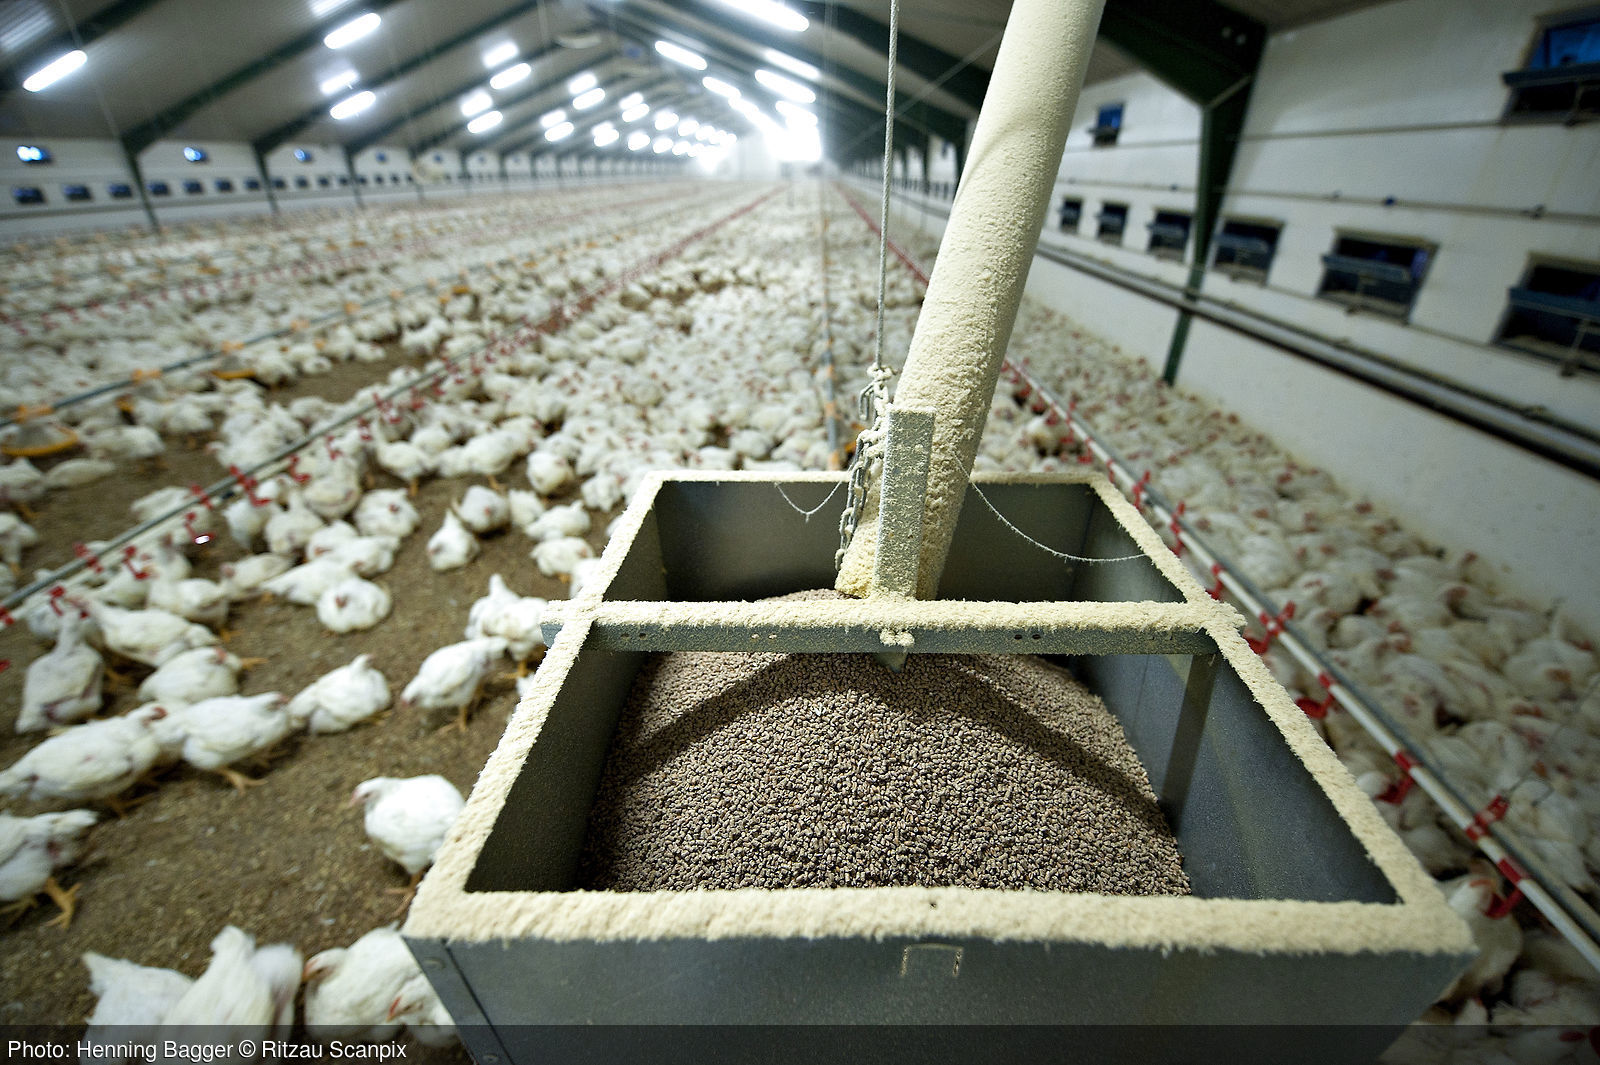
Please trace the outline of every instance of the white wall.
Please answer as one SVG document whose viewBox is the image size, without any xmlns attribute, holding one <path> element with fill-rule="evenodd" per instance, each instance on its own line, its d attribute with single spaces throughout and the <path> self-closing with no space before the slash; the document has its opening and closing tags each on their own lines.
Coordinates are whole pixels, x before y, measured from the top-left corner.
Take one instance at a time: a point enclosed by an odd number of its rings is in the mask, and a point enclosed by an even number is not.
<svg viewBox="0 0 1600 1065">
<path fill-rule="evenodd" d="M 356 205 L 342 148 L 336 145 L 301 142 L 289 142 L 274 148 L 264 159 L 268 175 L 274 181 L 273 193 L 281 210 L 290 210 L 313 208 L 350 208 Z M 297 149 L 310 153 L 310 161 L 302 162 L 294 157 Z M 280 178 L 284 187 L 277 186 Z"/>
<path fill-rule="evenodd" d="M 9 138 L 0 141 L 0 188 L 4 198 L 0 202 L 0 229 L 10 238 L 41 235 L 84 229 L 145 225 L 148 221 L 136 193 L 131 199 L 112 200 L 108 185 L 118 183 L 133 187 L 135 183 L 119 145 L 112 140 Z M 52 162 L 43 164 L 26 164 L 20 161 L 15 150 L 21 144 L 42 147 L 51 153 Z M 12 197 L 14 187 L 40 188 L 46 199 L 42 205 L 19 206 Z M 87 202 L 68 202 L 62 190 L 63 185 L 88 185 L 93 199 Z"/>
<path fill-rule="evenodd" d="M 150 145 L 139 154 L 139 163 L 151 204 L 161 224 L 175 224 L 208 218 L 263 213 L 270 209 L 265 188 L 247 189 L 246 181 L 252 179 L 259 184 L 262 180 L 252 152 L 248 145 L 226 142 L 163 140 Z M 189 162 L 182 153 L 186 147 L 198 148 L 207 155 L 202 163 Z M 149 190 L 158 183 L 166 185 L 170 194 L 159 197 Z M 193 193 L 186 190 L 185 182 L 199 182 L 202 192 Z M 216 187 L 219 180 L 232 183 L 232 191 L 225 192 Z"/>
<path fill-rule="evenodd" d="M 1494 345 L 1510 286 L 1519 284 L 1531 254 L 1600 262 L 1600 124 L 1501 124 L 1508 97 L 1500 72 L 1518 68 L 1547 4 L 1541 0 L 1397 0 L 1269 38 L 1222 215 L 1269 218 L 1283 223 L 1277 252 L 1265 285 L 1206 271 L 1203 292 L 1332 339 L 1341 339 L 1519 407 L 1539 407 L 1600 431 L 1600 379 L 1588 374 L 1563 379 L 1551 363 Z M 1573 615 L 1600 630 L 1600 484 L 1481 432 L 1204 321 L 1193 322 L 1179 379 L 1268 431 L 1287 449 L 1400 515 L 1411 529 L 1441 545 L 1473 550 L 1508 567 L 1506 588 L 1545 601 L 1562 600 Z M 1148 224 L 1157 209 L 1193 210 L 1200 116 L 1197 108 L 1142 72 L 1084 89 L 1040 243 L 1101 260 L 1143 277 L 1181 285 L 1188 268 L 1147 254 Z M 1339 228 L 1420 237 L 1439 246 L 1407 322 L 1347 310 L 1315 295 Z M 1036 258 L 1028 290 L 1159 369 L 1177 316 L 1170 308 L 1071 269 Z M 1123 243 L 1114 247 L 1094 239 L 1095 215 L 1107 200 L 1130 205 Z M 1087 133 L 1101 104 L 1124 103 L 1123 129 L 1114 147 L 1094 148 Z M 1060 234 L 1056 208 L 1064 195 L 1084 200 L 1079 232 Z"/>
<path fill-rule="evenodd" d="M 359 182 L 360 193 L 364 201 L 383 203 L 387 202 L 414 201 L 418 198 L 417 186 L 414 184 L 409 154 L 405 148 L 393 145 L 373 145 L 357 153 L 352 160 Z"/>
</svg>

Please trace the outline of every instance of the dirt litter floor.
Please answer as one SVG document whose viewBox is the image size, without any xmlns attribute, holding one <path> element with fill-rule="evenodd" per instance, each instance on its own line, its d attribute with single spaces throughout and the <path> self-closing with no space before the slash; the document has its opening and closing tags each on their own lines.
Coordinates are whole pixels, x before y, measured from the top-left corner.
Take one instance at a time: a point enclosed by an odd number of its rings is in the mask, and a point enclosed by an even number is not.
<svg viewBox="0 0 1600 1065">
<path fill-rule="evenodd" d="M 394 707 L 381 719 L 340 735 L 291 737 L 266 764 L 243 767 L 264 782 L 240 795 L 218 776 L 183 766 L 170 769 L 121 820 L 104 809 L 81 860 L 58 877 L 65 886 L 78 885 L 78 912 L 68 930 L 46 926 L 55 909 L 44 899 L 0 934 L 0 1024 L 83 1022 L 95 1006 L 80 957 L 86 950 L 198 975 L 209 961 L 209 942 L 225 924 L 236 924 L 263 943 L 290 942 L 306 955 L 349 942 L 393 919 L 406 874 L 365 839 L 361 811 L 347 805 L 354 786 L 371 777 L 440 773 L 467 793 L 497 742 L 517 699 L 509 674 L 491 684 L 465 732 L 441 729 L 449 716 Z M 293 693 L 364 652 L 388 680 L 395 700 L 429 652 L 463 638 L 468 611 L 497 571 L 519 594 L 565 599 L 568 586 L 539 574 L 528 555 L 533 542 L 516 529 L 481 540 L 482 554 L 465 568 L 438 574 L 426 565 L 425 542 L 474 478 L 424 481 L 415 500 L 422 524 L 403 544 L 390 571 L 375 578 L 393 592 L 394 612 L 372 630 L 339 635 L 324 630 L 311 607 L 251 600 L 236 605 L 228 620 L 230 652 L 268 660 L 242 677 L 241 691 Z M 223 473 L 211 457 L 174 440 L 164 468 L 134 469 L 87 487 L 54 493 L 34 509 L 41 543 L 24 557 L 24 572 L 70 560 L 73 543 L 110 537 L 134 524 L 127 503 L 159 487 L 213 482 Z M 0 766 L 12 764 L 43 737 L 13 733 L 26 666 L 49 648 L 19 624 L 0 634 L 0 655 L 12 664 L 0 677 Z M 282 403 L 302 393 L 344 397 L 390 371 L 395 361 L 347 366 L 272 395 Z M 193 553 L 195 576 L 215 577 L 219 564 L 245 554 L 223 530 L 215 542 Z M 134 689 L 109 692 L 102 714 L 119 714 L 139 705 Z M 12 803 L 7 812 L 23 816 L 72 805 Z M 610 515 L 596 517 L 589 540 L 598 555 Z M 504 487 L 527 487 L 519 462 L 500 479 Z M 465 1051 L 455 1048 L 430 1057 L 466 1061 Z M 396 480 L 377 470 L 375 487 L 400 487 Z M 134 688 L 151 670 L 133 666 Z"/>
</svg>

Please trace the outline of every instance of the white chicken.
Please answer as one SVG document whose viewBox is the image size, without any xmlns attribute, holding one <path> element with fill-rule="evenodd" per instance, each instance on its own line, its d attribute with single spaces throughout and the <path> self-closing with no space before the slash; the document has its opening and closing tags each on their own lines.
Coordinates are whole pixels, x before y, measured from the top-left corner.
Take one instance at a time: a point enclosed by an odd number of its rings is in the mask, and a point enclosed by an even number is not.
<svg viewBox="0 0 1600 1065">
<path fill-rule="evenodd" d="M 352 795 L 351 804 L 365 807 L 364 825 L 367 835 L 387 857 L 399 864 L 412 877 L 406 892 L 408 901 L 423 873 L 431 863 L 464 805 L 460 792 L 451 782 L 438 774 L 411 778 L 374 778 L 358 784 Z"/>
<path fill-rule="evenodd" d="M 1450 906 L 1468 924 L 1479 952 L 1478 956 L 1444 996 L 1445 1000 L 1454 1001 L 1499 989 L 1505 975 L 1520 953 L 1523 940 L 1521 931 L 1515 921 L 1506 916 L 1492 917 L 1486 912 L 1494 897 L 1494 885 L 1491 876 L 1473 872 L 1441 885 Z"/>
<path fill-rule="evenodd" d="M 352 520 L 359 532 L 367 536 L 383 535 L 403 539 L 415 531 L 420 519 L 413 505 L 400 490 L 379 489 L 365 494 L 353 513 Z"/>
<path fill-rule="evenodd" d="M 427 542 L 426 552 L 430 568 L 440 572 L 462 567 L 476 558 L 480 550 L 479 542 L 463 525 L 453 512 L 446 511 L 442 527 Z"/>
<path fill-rule="evenodd" d="M 567 537 L 581 537 L 591 530 L 591 516 L 580 501 L 568 505 L 552 507 L 526 527 L 525 532 L 531 538 L 541 542 Z"/>
<path fill-rule="evenodd" d="M 388 1016 L 388 1008 L 413 978 L 422 975 L 412 954 L 397 931 L 384 926 L 364 934 L 347 948 L 335 948 L 313 955 L 304 965 L 305 993 L 304 1022 L 310 1035 L 321 1040 L 352 1038 L 375 1042 L 395 1037 L 401 1024 Z"/>
<path fill-rule="evenodd" d="M 348 566 L 352 572 L 359 576 L 368 577 L 382 573 L 392 568 L 400 543 L 398 536 L 380 535 L 357 536 L 338 545 L 325 556 Z"/>
<path fill-rule="evenodd" d="M 292 603 L 309 606 L 316 604 L 326 591 L 353 576 L 350 567 L 335 555 L 325 555 L 295 567 L 277 576 L 262 582 L 260 587 L 263 592 L 283 597 Z"/>
<path fill-rule="evenodd" d="M 573 537 L 562 537 L 538 543 L 530 554 L 541 573 L 547 576 L 569 581 L 574 570 L 581 561 L 595 557 L 586 540 Z"/>
<path fill-rule="evenodd" d="M 107 649 L 132 660 L 149 666 L 158 667 L 182 652 L 196 648 L 214 646 L 219 642 L 216 634 L 206 627 L 166 611 L 151 609 L 129 611 L 91 600 L 86 601 L 87 609 L 99 628 L 103 644 Z"/>
<path fill-rule="evenodd" d="M 302 493 L 295 491 L 288 494 L 287 506 L 269 519 L 264 531 L 269 550 L 275 554 L 291 557 L 296 557 L 302 552 L 313 534 L 325 524 L 309 506 Z"/>
<path fill-rule="evenodd" d="M 180 580 L 157 578 L 147 582 L 146 606 L 151 609 L 162 610 L 190 621 L 220 629 L 226 621 L 231 601 L 231 589 L 227 584 L 200 578 L 187 578 Z"/>
<path fill-rule="evenodd" d="M 238 690 L 238 677 L 241 672 L 264 661 L 260 659 L 243 660 L 219 647 L 186 651 L 170 659 L 143 681 L 138 690 L 139 698 L 144 702 L 155 702 L 170 707 L 193 704 L 210 698 L 236 694 Z"/>
<path fill-rule="evenodd" d="M 402 705 L 415 706 L 425 710 L 456 710 L 459 714 L 457 725 L 464 730 L 471 709 L 478 697 L 481 686 L 493 665 L 507 650 L 506 640 L 496 637 L 485 637 L 448 645 L 433 652 L 422 662 L 415 676 L 402 692 Z"/>
<path fill-rule="evenodd" d="M 308 540 L 304 550 L 307 561 L 331 552 L 343 544 L 357 538 L 359 534 L 355 527 L 348 522 L 341 520 L 335 520 L 315 531 Z"/>
<path fill-rule="evenodd" d="M 16 729 L 19 733 L 39 730 L 80 721 L 96 712 L 102 704 L 103 663 L 100 655 L 84 641 L 84 621 L 75 611 L 66 611 L 56 644 L 51 651 L 32 662 L 27 669 Z"/>
<path fill-rule="evenodd" d="M 392 607 L 392 596 L 385 587 L 357 576 L 349 576 L 324 590 L 317 601 L 316 608 L 319 621 L 332 632 L 343 633 L 371 628 L 388 616 Z"/>
<path fill-rule="evenodd" d="M 471 485 L 462 498 L 452 505 L 452 511 L 468 529 L 479 535 L 486 534 L 505 527 L 511 517 L 507 497 L 481 485 Z"/>
<path fill-rule="evenodd" d="M 98 800 L 110 800 L 134 783 L 163 757 L 156 729 L 168 711 L 157 705 L 143 707 L 126 715 L 72 727 L 36 745 L 0 775 L 0 794 L 36 801 L 58 799 L 73 801 Z"/>
<path fill-rule="evenodd" d="M 303 966 L 298 952 L 284 943 L 258 949 L 252 936 L 229 924 L 212 940 L 212 959 L 206 970 L 169 1009 L 161 1021 L 168 1027 L 206 1026 L 204 1038 L 207 1042 L 237 1043 L 243 1037 L 259 1038 L 276 1030 L 285 1031 L 293 1018 L 293 1004 Z M 189 1037 L 196 1040 L 202 1037 L 196 1032 Z"/>
<path fill-rule="evenodd" d="M 526 473 L 531 486 L 542 496 L 547 497 L 553 496 L 562 491 L 575 477 L 572 468 L 566 458 L 548 451 L 535 451 L 526 459 Z"/>
<path fill-rule="evenodd" d="M 298 727 L 305 726 L 313 734 L 341 732 L 372 717 L 389 706 L 391 699 L 389 686 L 383 674 L 370 664 L 371 656 L 363 653 L 347 665 L 329 672 L 304 689 L 289 702 L 288 713 Z"/>
<path fill-rule="evenodd" d="M 331 521 L 344 517 L 357 505 L 362 494 L 360 466 L 347 456 L 327 461 L 321 472 L 305 485 L 302 490 L 307 504 L 314 513 L 325 520 Z"/>
<path fill-rule="evenodd" d="M 524 529 L 546 511 L 546 505 L 538 494 L 532 491 L 513 489 L 507 493 L 509 516 L 510 523 L 516 527 Z"/>
<path fill-rule="evenodd" d="M 488 595 L 476 601 L 470 609 L 468 622 L 464 634 L 468 640 L 483 637 L 500 637 L 506 641 L 508 653 L 518 664 L 518 676 L 525 675 L 527 660 L 544 645 L 541 622 L 548 601 L 537 597 L 523 597 L 510 590 L 498 573 L 491 576 Z"/>
<path fill-rule="evenodd" d="M 82 848 L 82 838 L 98 819 L 96 814 L 85 809 L 22 818 L 0 813 L 0 902 L 13 904 L 0 911 L 0 916 L 17 914 L 32 906 L 36 895 L 46 893 L 61 911 L 48 923 L 65 929 L 69 926 L 75 909 L 78 885 L 65 890 L 55 881 L 54 872 L 75 862 Z"/>
<path fill-rule="evenodd" d="M 280 555 L 264 553 L 244 557 L 233 562 L 224 563 L 218 568 L 232 598 L 241 598 L 259 589 L 263 583 L 286 572 L 293 567 L 293 561 Z"/>
<path fill-rule="evenodd" d="M 425 975 L 419 973 L 407 982 L 388 1007 L 387 1017 L 392 1020 L 403 1020 L 409 1034 L 421 1044 L 431 1047 L 443 1047 L 454 1043 L 457 1038 L 455 1023 Z"/>
<path fill-rule="evenodd" d="M 416 495 L 418 481 L 434 471 L 436 466 L 436 455 L 409 441 L 398 441 L 380 445 L 372 456 L 377 465 L 394 476 L 407 483 L 407 493 L 412 496 Z"/>
<path fill-rule="evenodd" d="M 86 951 L 82 960 L 90 972 L 90 990 L 98 999 L 83 1040 L 94 1049 L 80 1056 L 81 1065 L 109 1062 L 119 1063 L 128 1059 L 110 1049 L 133 1041 L 139 1034 L 136 1029 L 157 1025 L 193 985 L 194 979 L 173 970 L 142 965 Z"/>
<path fill-rule="evenodd" d="M 36 545 L 39 541 L 39 533 L 16 515 L 8 512 L 0 512 L 0 558 L 12 569 L 13 574 L 20 576 L 20 561 L 25 550 Z"/>
<path fill-rule="evenodd" d="M 294 732 L 294 723 L 287 711 L 287 698 L 275 691 L 251 696 L 220 696 L 170 711 L 183 737 L 181 756 L 190 766 L 222 775 L 241 794 L 246 788 L 262 783 L 232 768 L 233 763 L 261 754 Z"/>
</svg>

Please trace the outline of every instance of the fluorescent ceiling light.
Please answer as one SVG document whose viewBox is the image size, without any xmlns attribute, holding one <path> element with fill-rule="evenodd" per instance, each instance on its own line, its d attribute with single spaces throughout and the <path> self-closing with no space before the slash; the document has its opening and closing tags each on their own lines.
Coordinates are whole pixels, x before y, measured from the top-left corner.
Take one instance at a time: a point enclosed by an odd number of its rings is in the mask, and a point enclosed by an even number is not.
<svg viewBox="0 0 1600 1065">
<path fill-rule="evenodd" d="M 525 62 L 507 68 L 494 75 L 490 81 L 491 88 L 498 90 L 503 89 L 527 79 L 531 73 L 531 66 Z"/>
<path fill-rule="evenodd" d="M 367 12 L 339 26 L 324 37 L 324 44 L 331 49 L 341 49 L 369 35 L 378 29 L 382 19 L 377 13 Z"/>
<path fill-rule="evenodd" d="M 350 0 L 312 0 L 309 6 L 309 10 L 314 18 L 320 19 L 347 4 Z"/>
<path fill-rule="evenodd" d="M 701 125 L 694 133 L 695 139 L 702 142 L 709 140 L 713 132 L 710 127 Z"/>
<path fill-rule="evenodd" d="M 689 143 L 683 140 L 679 140 L 673 144 L 672 150 L 672 154 L 676 156 L 680 156 L 686 153 L 689 148 Z"/>
<path fill-rule="evenodd" d="M 359 80 L 359 74 L 353 70 L 346 70 L 322 80 L 319 84 L 319 89 L 323 95 L 330 96 L 349 88 Z"/>
<path fill-rule="evenodd" d="M 676 126 L 679 120 L 678 116 L 673 111 L 658 111 L 654 124 L 657 131 L 663 131 Z"/>
<path fill-rule="evenodd" d="M 790 72 L 813 81 L 820 79 L 822 73 L 814 66 L 774 49 L 768 48 L 763 50 L 763 55 L 766 60 Z"/>
<path fill-rule="evenodd" d="M 553 142 L 561 140 L 571 135 L 575 131 L 575 126 L 570 122 L 564 121 L 546 130 L 545 135 L 546 139 Z"/>
<path fill-rule="evenodd" d="M 73 73 L 86 63 L 86 54 L 81 50 L 73 50 L 57 58 L 28 77 L 23 83 L 23 87 L 30 92 L 38 92 Z"/>
<path fill-rule="evenodd" d="M 568 80 L 567 87 L 569 94 L 576 96 L 582 94 L 595 87 L 598 83 L 596 75 L 591 72 L 585 72 Z"/>
<path fill-rule="evenodd" d="M 776 110 L 793 124 L 805 127 L 815 127 L 818 123 L 817 115 L 803 108 L 784 100 L 780 100 L 775 103 Z"/>
<path fill-rule="evenodd" d="M 698 121 L 690 117 L 684 119 L 678 124 L 677 131 L 680 136 L 688 136 L 693 134 L 699 127 Z"/>
<path fill-rule="evenodd" d="M 671 149 L 673 143 L 671 138 L 664 136 L 656 138 L 652 144 L 652 149 L 655 154 L 661 154 Z"/>
<path fill-rule="evenodd" d="M 605 147 L 620 139 L 620 134 L 614 127 L 604 126 L 595 129 L 593 135 L 594 144 L 598 147 Z"/>
<path fill-rule="evenodd" d="M 363 91 L 338 102 L 330 110 L 331 117 L 337 120 L 343 120 L 351 118 L 370 108 L 375 102 L 376 98 L 374 93 L 370 91 Z"/>
<path fill-rule="evenodd" d="M 575 97 L 573 101 L 573 107 L 578 110 L 585 110 L 593 108 L 602 102 L 606 95 L 602 88 L 596 87 L 588 90 Z"/>
<path fill-rule="evenodd" d="M 809 20 L 798 12 L 774 0 L 721 0 L 725 5 L 790 32 L 802 32 L 809 26 Z"/>
<path fill-rule="evenodd" d="M 467 124 L 467 131 L 474 134 L 480 134 L 496 127 L 502 122 L 503 116 L 497 109 L 480 115 Z"/>
<path fill-rule="evenodd" d="M 508 41 L 496 46 L 482 56 L 483 64 L 486 69 L 493 69 L 501 66 L 517 56 L 519 49 L 515 42 Z"/>
<path fill-rule="evenodd" d="M 654 46 L 656 51 L 664 57 L 697 70 L 706 70 L 707 62 L 702 56 L 670 42 L 658 40 Z"/>
<path fill-rule="evenodd" d="M 762 85 L 777 94 L 798 103 L 813 103 L 816 98 L 815 93 L 807 87 L 786 77 L 762 68 L 755 71 L 755 78 Z"/>
<path fill-rule="evenodd" d="M 706 89 L 718 95 L 731 99 L 737 99 L 741 94 L 739 89 L 726 81 L 710 76 L 706 76 L 702 80 Z"/>
<path fill-rule="evenodd" d="M 540 117 L 540 124 L 542 128 L 548 129 L 566 121 L 566 112 L 562 109 L 556 109 Z"/>
<path fill-rule="evenodd" d="M 644 99 L 641 92 L 634 92 L 622 98 L 619 102 L 619 109 L 626 111 L 637 106 L 642 103 Z"/>
<path fill-rule="evenodd" d="M 650 112 L 650 108 L 645 104 L 641 102 L 624 111 L 621 116 L 622 120 L 630 123 L 638 121 L 647 116 Z"/>
<path fill-rule="evenodd" d="M 692 144 L 688 147 L 687 154 L 692 158 L 699 158 L 704 152 L 704 146 L 699 144 Z"/>
<path fill-rule="evenodd" d="M 649 134 L 643 131 L 636 131 L 629 135 L 627 146 L 630 151 L 640 151 L 651 143 Z"/>
<path fill-rule="evenodd" d="M 492 106 L 493 102 L 492 98 L 486 91 L 477 90 L 461 101 L 460 108 L 463 116 L 468 117 L 479 114 Z"/>
</svg>

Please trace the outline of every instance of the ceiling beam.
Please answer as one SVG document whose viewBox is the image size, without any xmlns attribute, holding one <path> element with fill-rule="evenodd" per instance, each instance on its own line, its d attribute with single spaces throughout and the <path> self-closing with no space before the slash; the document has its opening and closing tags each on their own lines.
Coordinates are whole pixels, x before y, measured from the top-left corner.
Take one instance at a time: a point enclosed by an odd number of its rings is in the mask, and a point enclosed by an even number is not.
<svg viewBox="0 0 1600 1065">
<path fill-rule="evenodd" d="M 872 107 L 881 108 L 886 97 L 886 81 L 828 61 L 821 56 L 753 26 L 731 30 L 721 13 L 696 0 L 673 0 L 672 10 L 732 31 L 741 42 L 740 51 L 748 57 L 739 66 L 749 75 L 756 66 L 767 65 L 756 49 L 769 47 L 811 64 L 848 90 L 872 102 Z M 967 118 L 926 101 L 915 101 L 906 93 L 896 92 L 896 111 L 899 119 L 923 127 L 944 139 L 959 143 L 965 143 Z M 657 13 L 625 0 L 610 0 L 602 7 L 590 7 L 599 15 L 627 22 L 637 27 L 665 29 L 696 37 L 704 46 L 717 52 L 724 63 L 732 45 L 714 45 L 707 41 L 692 27 L 675 20 L 670 22 Z"/>
<path fill-rule="evenodd" d="M 898 66 L 941 88 L 974 109 L 980 109 L 989 84 L 989 74 L 959 57 L 907 34 L 903 30 L 898 34 L 897 49 Z M 889 26 L 873 17 L 841 3 L 822 3 L 811 0 L 790 0 L 790 5 L 817 23 L 827 25 L 867 46 L 887 60 L 889 48 Z M 1109 7 L 1118 1 L 1110 0 Z"/>
<path fill-rule="evenodd" d="M 538 8 L 545 0 L 521 0 L 498 14 L 440 43 L 431 45 L 422 53 L 390 66 L 386 74 L 378 80 L 365 82 L 351 91 L 376 91 L 390 84 L 485 34 L 493 32 L 509 22 Z M 296 135 L 329 112 L 327 106 L 320 104 L 302 112 L 253 141 L 253 145 L 264 154 Z"/>
<path fill-rule="evenodd" d="M 1168 85 L 1202 107 L 1235 90 L 1239 83 L 1254 77 L 1268 35 L 1264 24 L 1213 0 L 1187 0 L 1182 5 L 1157 0 L 1111 0 L 1106 4 L 1100 25 L 1099 34 Z"/>
<path fill-rule="evenodd" d="M 92 15 L 77 22 L 69 29 L 25 50 L 20 56 L 0 68 L 0 91 L 21 90 L 23 81 L 38 69 L 62 55 L 75 49 L 83 49 L 157 4 L 161 0 L 119 0 Z"/>
<path fill-rule="evenodd" d="M 174 104 L 164 108 L 145 122 L 119 134 L 122 144 L 136 154 L 171 131 L 199 110 L 316 47 L 320 47 L 327 33 L 350 20 L 355 14 L 354 9 L 347 9 L 319 23 L 310 30 L 279 46 Z M 361 9 L 365 12 L 379 12 L 400 0 L 368 0 Z"/>
<path fill-rule="evenodd" d="M 487 84 L 487 77 L 479 75 L 468 81 L 460 83 L 449 91 L 435 96 L 418 105 L 408 107 L 404 115 L 349 142 L 352 151 L 360 151 L 382 141 L 425 114 L 447 104 L 453 103 L 466 94 Z M 533 64 L 553 55 L 569 51 L 553 43 L 520 58 L 523 62 Z M 509 99 L 521 99 L 520 95 Z"/>
</svg>

